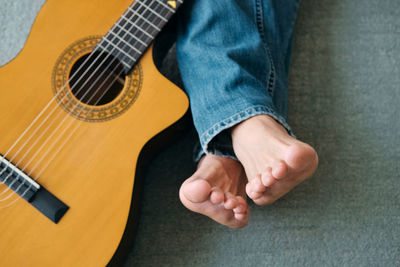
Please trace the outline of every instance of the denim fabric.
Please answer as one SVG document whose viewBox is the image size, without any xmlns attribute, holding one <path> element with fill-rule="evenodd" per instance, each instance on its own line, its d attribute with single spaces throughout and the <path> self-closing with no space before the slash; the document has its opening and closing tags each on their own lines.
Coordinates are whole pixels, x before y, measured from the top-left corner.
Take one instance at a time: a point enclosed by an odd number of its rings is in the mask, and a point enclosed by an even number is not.
<svg viewBox="0 0 400 267">
<path fill-rule="evenodd" d="M 287 122 L 287 85 L 293 30 L 299 0 L 187 0 L 183 6 L 179 16 L 179 27 L 177 39 L 177 59 L 183 82 L 191 103 L 191 110 L 195 126 L 199 135 L 201 148 L 197 160 L 203 153 L 210 153 L 235 158 L 232 146 L 229 129 L 242 121 L 259 114 L 266 114 L 271 116 L 285 127 L 289 133 L 293 134 Z"/>
</svg>

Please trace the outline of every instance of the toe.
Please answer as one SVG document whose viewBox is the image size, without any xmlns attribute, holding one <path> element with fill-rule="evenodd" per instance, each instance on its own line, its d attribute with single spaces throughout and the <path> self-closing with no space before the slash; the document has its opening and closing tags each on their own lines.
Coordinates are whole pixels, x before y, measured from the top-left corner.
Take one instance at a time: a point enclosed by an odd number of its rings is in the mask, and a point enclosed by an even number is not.
<svg viewBox="0 0 400 267">
<path fill-rule="evenodd" d="M 258 198 L 262 196 L 263 193 L 262 192 L 258 192 L 254 191 L 251 189 L 252 187 L 251 183 L 247 183 L 246 188 L 246 193 L 249 198 L 253 199 L 253 200 Z"/>
<path fill-rule="evenodd" d="M 247 214 L 243 213 L 237 213 L 234 215 L 235 219 L 237 219 L 239 221 L 245 220 L 247 216 Z"/>
<path fill-rule="evenodd" d="M 229 193 L 226 193 L 225 196 L 225 200 L 226 198 L 224 205 L 225 209 L 233 209 L 237 207 L 238 203 L 237 199 L 236 198 L 236 197 Z"/>
<path fill-rule="evenodd" d="M 214 204 L 220 204 L 224 202 L 224 194 L 220 188 L 215 187 L 211 189 L 213 190 L 212 191 L 210 197 L 210 201 Z"/>
<path fill-rule="evenodd" d="M 253 197 L 252 199 L 255 204 L 263 206 L 266 205 L 271 204 L 275 201 L 273 193 L 273 189 L 276 185 L 276 184 L 269 187 L 266 187 L 265 191 L 261 194 L 257 195 L 257 197 Z"/>
<path fill-rule="evenodd" d="M 255 200 L 263 196 L 263 193 L 253 192 L 252 191 L 249 195 L 250 198 L 254 200 Z"/>
<path fill-rule="evenodd" d="M 234 207 L 233 212 L 236 213 L 243 213 L 247 210 L 247 206 L 242 204 L 239 204 L 235 209 Z"/>
<path fill-rule="evenodd" d="M 234 217 L 236 221 L 236 224 L 234 228 L 241 228 L 246 226 L 248 222 L 250 213 L 250 208 L 248 205 L 246 209 L 243 213 L 234 213 Z"/>
<path fill-rule="evenodd" d="M 262 182 L 261 179 L 261 175 L 258 175 L 258 176 L 249 182 L 250 189 L 251 191 L 261 193 L 265 191 L 265 187 Z"/>
<path fill-rule="evenodd" d="M 261 180 L 262 184 L 266 187 L 270 186 L 277 182 L 277 181 L 272 174 L 272 172 L 271 168 L 268 168 L 263 174 L 262 172 Z"/>
<path fill-rule="evenodd" d="M 254 200 L 262 196 L 262 195 L 265 190 L 265 188 L 260 181 L 260 177 L 259 179 L 258 177 L 247 183 L 246 188 L 246 193 L 248 196 L 249 197 Z"/>
<path fill-rule="evenodd" d="M 241 204 L 247 205 L 247 202 L 245 198 L 241 196 L 238 196 L 236 197 L 240 205 Z"/>
<path fill-rule="evenodd" d="M 281 161 L 277 161 L 279 162 L 275 163 L 272 169 L 272 171 L 271 173 L 274 178 L 278 179 L 282 179 L 286 177 L 287 177 L 288 173 L 288 168 L 285 162 Z"/>
<path fill-rule="evenodd" d="M 180 189 L 184 197 L 188 200 L 194 203 L 198 203 L 206 201 L 210 196 L 211 191 L 211 187 L 209 183 L 205 180 L 200 178 L 198 178 L 192 177 L 194 178 L 190 178 L 184 182 Z"/>
<path fill-rule="evenodd" d="M 245 213 L 248 207 L 247 203 L 241 196 L 237 196 L 236 198 L 238 202 L 238 205 L 232 210 L 236 213 Z"/>
</svg>

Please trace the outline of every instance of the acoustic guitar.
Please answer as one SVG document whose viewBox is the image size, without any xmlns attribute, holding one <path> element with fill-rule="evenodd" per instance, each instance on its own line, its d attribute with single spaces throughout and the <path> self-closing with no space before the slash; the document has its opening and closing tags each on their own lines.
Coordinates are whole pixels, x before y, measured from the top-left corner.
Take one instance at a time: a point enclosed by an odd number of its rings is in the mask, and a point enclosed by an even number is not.
<svg viewBox="0 0 400 267">
<path fill-rule="evenodd" d="M 161 75 L 153 63 L 151 43 L 181 4 L 182 0 L 122 0 L 115 1 L 99 0 L 73 0 L 65 1 L 47 0 L 35 21 L 25 46 L 17 57 L 0 69 L 0 230 L 0 266 L 96 266 L 115 265 L 122 254 L 122 248 L 130 242 L 127 237 L 132 236 L 129 227 L 136 207 L 132 201 L 135 192 L 137 164 L 141 150 L 149 140 L 182 117 L 188 108 L 188 100 L 185 93 Z"/>
</svg>

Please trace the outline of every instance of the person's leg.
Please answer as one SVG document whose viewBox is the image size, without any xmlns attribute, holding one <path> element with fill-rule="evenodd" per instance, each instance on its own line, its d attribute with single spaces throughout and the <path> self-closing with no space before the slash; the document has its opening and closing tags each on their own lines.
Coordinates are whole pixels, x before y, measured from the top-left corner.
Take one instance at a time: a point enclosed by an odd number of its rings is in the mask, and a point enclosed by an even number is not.
<svg viewBox="0 0 400 267">
<path fill-rule="evenodd" d="M 272 94 L 276 85 L 276 75 L 271 56 L 271 52 L 266 45 L 257 21 L 261 11 L 256 6 L 256 0 L 222 0 L 218 1 L 198 0 L 191 0 L 184 3 L 179 12 L 179 31 L 177 41 L 177 57 L 179 67 L 186 91 L 191 101 L 191 109 L 195 126 L 199 134 L 201 145 L 204 153 L 209 152 L 218 153 L 221 149 L 225 156 L 230 151 L 224 151 L 225 145 L 229 148 L 232 144 L 222 135 L 218 136 L 218 142 L 214 142 L 215 137 L 239 122 L 258 114 L 267 114 L 273 117 L 283 125 L 289 132 L 290 129 L 283 115 L 279 113 L 273 102 Z M 232 152 L 231 157 L 235 157 Z"/>
<path fill-rule="evenodd" d="M 281 193 L 290 188 L 286 182 L 278 188 L 276 179 L 289 178 L 288 174 L 302 172 L 300 176 L 309 175 L 312 168 L 302 166 L 309 166 L 316 156 L 314 151 L 288 134 L 291 132 L 285 118 L 286 88 L 284 81 L 286 77 L 278 77 L 277 69 L 271 49 L 266 41 L 265 24 L 263 13 L 265 3 L 254 1 L 224 0 L 217 1 L 193 0 L 185 3 L 181 12 L 181 25 L 177 45 L 177 55 L 183 81 L 191 102 L 191 107 L 195 125 L 200 137 L 200 142 L 204 153 L 210 153 L 234 158 L 237 156 L 242 163 L 249 179 L 248 194 L 258 204 L 270 203 L 270 194 L 266 187 L 275 187 L 274 191 Z M 224 224 L 229 225 L 229 220 L 217 218 L 216 214 L 225 212 L 224 207 L 220 205 L 212 206 L 211 196 L 214 188 L 220 189 L 226 201 L 230 200 L 228 196 L 243 190 L 243 183 L 235 181 L 230 175 L 219 183 L 219 178 L 209 179 L 202 175 L 193 179 L 189 178 L 182 186 L 180 196 L 185 206 L 192 210 L 206 215 Z M 254 135 L 267 158 L 267 161 L 252 145 L 246 143 L 250 133 L 254 130 Z M 194 201 L 196 192 L 200 194 L 200 184 L 205 179 L 209 186 L 201 201 Z M 222 168 L 216 157 L 209 159 L 208 167 Z M 277 137 L 284 137 L 288 147 L 277 146 L 280 141 Z M 258 178 L 259 174 L 266 176 L 269 170 L 272 174 L 269 180 Z M 289 164 L 287 154 L 292 155 L 292 149 L 296 152 Z M 281 153 L 272 155 L 270 147 Z M 278 92 L 283 90 L 282 99 L 277 98 Z M 255 188 L 255 178 L 262 184 Z M 305 156 L 304 163 L 299 163 L 298 159 Z M 272 123 L 265 128 L 265 119 Z M 292 179 L 298 181 L 299 174 Z M 247 219 L 240 222 L 243 227 Z M 263 122 L 251 123 L 257 119 Z M 294 150 L 291 142 L 298 148 Z M 312 152 L 304 153 L 304 149 Z M 232 167 L 223 163 L 224 167 Z M 271 136 L 271 131 L 277 134 Z M 275 98 L 280 101 L 274 103 Z M 234 125 L 231 138 L 231 130 Z M 228 179 L 230 184 L 226 186 Z M 230 160 L 237 165 L 236 161 Z"/>
<path fill-rule="evenodd" d="M 235 153 L 245 168 L 249 182 L 246 187 L 246 192 L 256 203 L 261 205 L 270 204 L 285 194 L 298 184 L 312 175 L 318 165 L 318 157 L 313 148 L 306 144 L 297 140 L 288 134 L 285 128 L 270 117 L 265 115 L 253 117 L 235 126 L 232 131 L 233 146 Z M 277 112 L 287 119 L 287 86 L 294 26 L 298 5 L 298 0 L 256 0 L 257 12 L 257 23 L 265 46 L 271 58 L 273 73 L 270 79 L 269 91 L 273 99 Z"/>
<path fill-rule="evenodd" d="M 231 207 L 218 203 L 214 204 L 211 199 L 215 190 L 223 193 L 222 202 L 226 203 L 230 201 L 230 197 L 234 196 L 244 198 L 245 184 L 242 179 L 235 179 L 235 171 L 219 175 L 215 171 L 209 175 L 203 174 L 208 169 L 242 170 L 240 163 L 227 157 L 236 158 L 233 151 L 231 138 L 228 129 L 243 120 L 257 114 L 274 113 L 277 119 L 279 116 L 274 110 L 271 96 L 266 92 L 267 78 L 270 64 L 268 60 L 254 61 L 254 57 L 268 58 L 256 25 L 255 5 L 251 1 L 227 0 L 216 1 L 202 0 L 185 1 L 180 12 L 180 27 L 177 42 L 177 54 L 178 62 L 185 88 L 191 101 L 191 108 L 195 126 L 199 134 L 203 157 L 205 152 L 226 157 L 206 156 L 208 165 L 200 164 L 197 172 L 182 185 L 180 195 L 183 204 L 193 211 L 204 214 L 225 225 L 232 226 L 231 220 L 234 209 L 229 209 L 231 216 L 218 217 L 222 214 L 228 214 L 226 209 Z M 236 225 L 243 226 L 247 224 L 249 210 L 247 203 L 243 203 L 246 211 L 246 216 L 239 216 Z M 204 194 L 202 187 L 205 181 L 208 185 Z M 203 198 L 198 198 L 197 194 L 201 194 Z"/>
</svg>

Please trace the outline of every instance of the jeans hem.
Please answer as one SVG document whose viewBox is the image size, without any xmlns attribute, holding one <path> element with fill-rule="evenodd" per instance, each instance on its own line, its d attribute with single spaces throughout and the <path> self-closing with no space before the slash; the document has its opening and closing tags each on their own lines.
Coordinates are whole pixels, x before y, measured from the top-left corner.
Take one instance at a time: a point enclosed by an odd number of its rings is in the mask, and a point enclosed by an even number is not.
<svg viewBox="0 0 400 267">
<path fill-rule="evenodd" d="M 237 157 L 236 156 L 233 152 L 233 149 L 232 152 L 223 152 L 217 149 L 215 149 L 211 151 L 204 152 L 203 148 L 202 148 L 200 143 L 198 142 L 195 146 L 193 152 L 193 161 L 195 162 L 199 162 L 202 157 L 207 154 L 211 154 L 217 156 L 229 158 L 234 160 L 238 161 Z"/>
<path fill-rule="evenodd" d="M 239 123 L 254 116 L 263 114 L 271 116 L 273 118 L 284 127 L 291 136 L 296 137 L 288 124 L 283 116 L 279 115 L 276 111 L 269 107 L 265 106 L 252 106 L 242 111 L 238 112 L 231 116 L 217 123 L 210 128 L 206 131 L 200 137 L 200 146 L 197 150 L 194 160 L 197 161 L 205 154 L 209 153 L 220 156 L 223 156 L 237 160 L 236 156 L 233 152 L 222 152 L 217 149 L 209 150 L 208 146 L 212 139 L 214 138 L 223 131 L 230 128 Z"/>
</svg>

